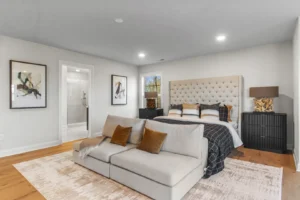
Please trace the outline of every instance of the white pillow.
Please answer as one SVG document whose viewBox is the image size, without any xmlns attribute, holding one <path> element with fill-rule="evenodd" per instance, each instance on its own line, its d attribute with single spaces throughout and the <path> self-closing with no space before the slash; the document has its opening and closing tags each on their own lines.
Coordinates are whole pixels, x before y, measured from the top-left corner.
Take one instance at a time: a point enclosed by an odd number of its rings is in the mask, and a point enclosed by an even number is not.
<svg viewBox="0 0 300 200">
<path fill-rule="evenodd" d="M 206 110 L 201 110 L 201 119 L 207 119 L 216 121 L 220 121 L 219 116 L 219 111 L 211 109 L 204 109 Z"/>
<path fill-rule="evenodd" d="M 145 127 L 152 130 L 164 133 L 167 133 L 167 136 L 161 150 L 183 155 L 199 158 L 201 157 L 201 148 L 200 144 L 203 137 L 204 129 L 204 125 L 183 125 L 169 124 L 158 122 L 151 120 L 147 120 L 146 123 Z"/>
<path fill-rule="evenodd" d="M 124 127 L 132 127 L 132 131 L 129 139 L 129 143 L 135 144 L 139 144 L 141 140 L 143 132 L 144 132 L 145 119 L 129 118 L 122 117 L 118 116 L 108 115 L 104 126 L 102 135 L 106 136 L 111 138 L 117 126 L 120 125 Z"/>
<path fill-rule="evenodd" d="M 168 116 L 173 117 L 179 117 L 180 118 L 182 114 L 182 111 L 177 109 L 170 109 L 168 115 Z"/>
</svg>

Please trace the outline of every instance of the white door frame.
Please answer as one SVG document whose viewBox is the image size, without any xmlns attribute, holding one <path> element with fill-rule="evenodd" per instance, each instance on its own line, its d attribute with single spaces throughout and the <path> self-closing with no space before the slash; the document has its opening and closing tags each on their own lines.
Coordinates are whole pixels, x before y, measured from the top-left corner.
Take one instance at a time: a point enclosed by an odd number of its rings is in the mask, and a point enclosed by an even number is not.
<svg viewBox="0 0 300 200">
<path fill-rule="evenodd" d="M 64 61 L 60 60 L 59 63 L 59 139 L 60 143 L 63 143 L 65 138 L 67 134 L 67 70 L 68 66 L 73 67 L 84 69 L 88 69 L 89 71 L 89 89 L 88 94 L 89 116 L 89 122 L 88 124 L 89 128 L 88 133 L 88 137 L 92 136 L 92 101 L 93 95 L 92 97 L 94 66 L 77 63 L 68 61 Z"/>
</svg>

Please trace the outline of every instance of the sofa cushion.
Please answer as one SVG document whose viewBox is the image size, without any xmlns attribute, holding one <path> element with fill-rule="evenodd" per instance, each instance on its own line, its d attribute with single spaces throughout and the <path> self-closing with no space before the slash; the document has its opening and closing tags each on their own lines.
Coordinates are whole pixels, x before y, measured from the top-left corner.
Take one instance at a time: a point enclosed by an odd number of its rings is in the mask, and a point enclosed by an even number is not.
<svg viewBox="0 0 300 200">
<path fill-rule="evenodd" d="M 201 155 L 200 150 L 201 149 L 200 142 L 203 137 L 204 127 L 204 125 L 198 125 L 200 124 L 192 125 L 184 125 L 168 124 L 155 121 L 151 120 L 147 120 L 145 127 L 156 131 L 167 133 L 167 136 L 165 141 L 161 149 L 162 151 L 166 151 L 183 155 L 191 156 L 196 158 L 200 158 Z"/>
<path fill-rule="evenodd" d="M 131 150 L 118 154 L 111 157 L 111 164 L 145 177 L 152 180 L 171 187 L 177 183 L 193 170 L 201 164 L 201 160 L 191 157 L 172 153 L 164 151 L 162 151 L 158 154 L 153 154 L 143 151 L 136 149 L 131 149 Z"/>
<path fill-rule="evenodd" d="M 111 139 L 109 138 L 108 138 L 100 144 L 97 148 L 93 149 L 89 156 L 102 161 L 105 162 L 110 162 L 111 157 L 112 155 L 120 153 L 136 147 L 136 145 L 132 144 L 127 144 L 125 147 L 123 146 L 118 145 L 110 143 Z M 78 151 L 78 148 L 75 148 L 80 145 L 80 141 L 79 144 L 77 143 L 74 144 L 74 150 Z"/>
<path fill-rule="evenodd" d="M 145 119 L 128 118 L 110 115 L 108 115 L 103 129 L 103 135 L 111 138 L 117 126 L 120 125 L 124 127 L 132 127 L 132 131 L 129 139 L 129 143 L 135 144 L 139 144 L 141 140 L 144 129 L 145 121 Z"/>
</svg>

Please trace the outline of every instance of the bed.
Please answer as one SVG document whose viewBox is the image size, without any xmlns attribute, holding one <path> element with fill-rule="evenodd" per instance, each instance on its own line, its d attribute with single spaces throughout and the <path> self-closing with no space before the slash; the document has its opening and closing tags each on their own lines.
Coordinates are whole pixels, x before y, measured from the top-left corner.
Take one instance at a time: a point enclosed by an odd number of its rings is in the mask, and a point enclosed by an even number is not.
<svg viewBox="0 0 300 200">
<path fill-rule="evenodd" d="M 205 124 L 204 136 L 209 140 L 209 146 L 208 165 L 205 174 L 205 179 L 223 170 L 224 168 L 224 159 L 230 154 L 233 149 L 242 145 L 242 142 L 240 138 L 241 134 L 241 113 L 242 113 L 243 81 L 242 76 L 229 76 L 227 77 L 222 77 L 198 79 L 175 81 L 171 81 L 169 86 L 170 104 L 180 104 L 187 103 L 196 104 L 196 103 L 203 104 L 212 104 L 219 103 L 228 105 L 232 105 L 233 109 L 231 115 L 232 122 L 213 121 L 201 119 L 190 119 L 164 116 L 155 118 L 154 120 L 165 123 L 174 124 Z"/>
</svg>

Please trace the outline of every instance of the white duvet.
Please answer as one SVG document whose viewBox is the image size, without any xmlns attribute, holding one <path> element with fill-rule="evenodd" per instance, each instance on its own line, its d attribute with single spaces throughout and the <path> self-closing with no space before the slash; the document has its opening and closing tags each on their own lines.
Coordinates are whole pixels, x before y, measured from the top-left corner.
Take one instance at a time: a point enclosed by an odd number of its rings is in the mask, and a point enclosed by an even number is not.
<svg viewBox="0 0 300 200">
<path fill-rule="evenodd" d="M 231 124 L 227 122 L 222 121 L 218 121 L 205 119 L 199 119 L 181 118 L 177 117 L 163 116 L 160 116 L 155 118 L 158 119 L 156 118 L 167 119 L 171 119 L 183 121 L 187 121 L 198 122 L 214 124 L 219 124 L 227 127 L 229 130 L 231 134 L 233 139 L 234 147 L 236 148 L 242 145 L 244 145 L 243 144 L 237 132 Z"/>
</svg>

